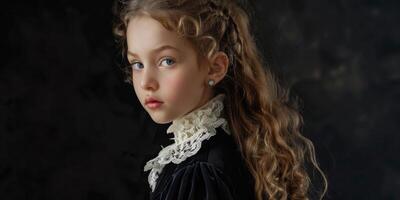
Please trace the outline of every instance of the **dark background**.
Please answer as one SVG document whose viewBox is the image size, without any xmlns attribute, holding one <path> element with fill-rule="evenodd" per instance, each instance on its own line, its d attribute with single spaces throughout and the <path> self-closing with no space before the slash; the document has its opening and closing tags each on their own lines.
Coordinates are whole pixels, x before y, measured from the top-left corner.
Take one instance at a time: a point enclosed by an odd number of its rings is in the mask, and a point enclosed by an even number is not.
<svg viewBox="0 0 400 200">
<path fill-rule="evenodd" d="M 2 3 L 0 15 L 1 19 L 3 59 L 0 66 L 0 199 L 5 200 L 90 200 L 111 200 L 146 199 L 149 191 L 146 174 L 142 172 L 145 162 L 156 155 L 160 149 L 160 145 L 168 141 L 165 131 L 168 125 L 156 125 L 149 117 L 137 100 L 132 87 L 123 81 L 122 74 L 117 65 L 118 56 L 111 30 L 112 15 L 111 11 L 112 1 L 62 1 L 14 1 Z M 267 61 L 291 88 L 292 94 L 297 95 L 303 100 L 302 112 L 305 120 L 304 134 L 314 142 L 318 159 L 329 180 L 329 191 L 326 199 L 400 199 L 399 123 L 400 99 L 400 2 L 393 0 L 338 0 L 334 1 L 304 0 L 267 0 L 250 3 L 255 9 L 252 22 L 257 42 Z"/>
</svg>

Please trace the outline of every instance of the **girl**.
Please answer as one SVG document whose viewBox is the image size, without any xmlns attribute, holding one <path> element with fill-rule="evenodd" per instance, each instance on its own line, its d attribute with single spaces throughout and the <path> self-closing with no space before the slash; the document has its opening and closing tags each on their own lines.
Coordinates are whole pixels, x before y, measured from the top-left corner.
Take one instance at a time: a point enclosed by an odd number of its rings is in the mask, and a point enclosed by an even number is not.
<svg viewBox="0 0 400 200">
<path fill-rule="evenodd" d="M 243 8 L 232 0 L 127 0 L 115 6 L 118 18 L 114 25 L 114 32 L 119 40 L 124 58 L 129 63 L 125 70 L 139 100 L 154 122 L 162 124 L 172 122 L 167 131 L 173 134 L 174 143 L 162 149 L 156 157 L 147 162 L 144 168 L 149 174 L 150 195 L 152 199 L 300 199 L 309 199 L 311 178 L 307 173 L 306 162 L 309 158 L 313 167 L 318 170 L 324 182 L 324 190 L 320 196 L 321 200 L 327 189 L 327 181 L 316 160 L 313 143 L 300 134 L 302 118 L 296 108 L 288 103 L 288 95 L 274 78 L 270 70 L 263 68 L 262 60 L 249 29 L 249 18 Z"/>
</svg>

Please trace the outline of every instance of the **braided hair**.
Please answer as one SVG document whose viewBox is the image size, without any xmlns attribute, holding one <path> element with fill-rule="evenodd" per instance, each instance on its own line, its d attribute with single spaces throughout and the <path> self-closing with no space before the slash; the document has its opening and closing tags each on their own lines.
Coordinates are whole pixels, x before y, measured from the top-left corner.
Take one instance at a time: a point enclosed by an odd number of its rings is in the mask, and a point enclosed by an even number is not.
<svg viewBox="0 0 400 200">
<path fill-rule="evenodd" d="M 230 63 L 226 76 L 214 88 L 216 92 L 226 94 L 224 116 L 228 121 L 230 129 L 250 172 L 255 180 L 255 193 L 258 200 L 267 199 L 288 199 L 297 200 L 309 199 L 311 182 L 309 174 L 306 169 L 306 161 L 310 161 L 312 165 L 322 177 L 324 188 L 320 196 L 321 200 L 327 190 L 327 179 L 317 163 L 313 143 L 301 134 L 301 128 L 304 123 L 295 103 L 289 102 L 289 95 L 286 89 L 280 85 L 270 69 L 264 63 L 255 43 L 249 27 L 249 17 L 243 5 L 233 0 L 118 0 L 114 7 L 116 18 L 113 29 L 122 53 L 122 57 L 126 58 L 126 33 L 128 21 L 137 15 L 145 13 L 161 23 L 166 29 L 175 31 L 193 44 L 201 59 L 207 59 L 218 51 L 223 51 L 228 55 Z M 125 67 L 128 81 L 131 79 L 129 68 Z"/>
</svg>

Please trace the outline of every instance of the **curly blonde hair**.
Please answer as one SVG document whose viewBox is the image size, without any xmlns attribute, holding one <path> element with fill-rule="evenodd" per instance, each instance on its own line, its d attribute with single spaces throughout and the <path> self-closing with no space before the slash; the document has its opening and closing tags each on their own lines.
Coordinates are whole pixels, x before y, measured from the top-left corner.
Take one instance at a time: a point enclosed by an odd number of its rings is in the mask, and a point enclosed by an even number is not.
<svg viewBox="0 0 400 200">
<path fill-rule="evenodd" d="M 306 169 L 306 160 L 311 161 L 312 165 L 321 175 L 324 186 L 320 196 L 320 200 L 326 194 L 328 184 L 326 177 L 318 165 L 313 144 L 310 140 L 304 137 L 300 132 L 303 120 L 295 104 L 289 102 L 289 93 L 279 83 L 269 68 L 263 68 L 264 64 L 249 29 L 249 17 L 243 7 L 231 0 L 128 0 L 116 2 L 114 9 L 116 17 L 113 29 L 124 58 L 127 50 L 126 36 L 127 24 L 135 15 L 146 14 L 157 20 L 168 30 L 175 31 L 191 42 L 202 59 L 207 59 L 218 51 L 223 51 L 228 55 L 230 62 L 229 68 L 225 78 L 214 88 L 217 92 L 226 94 L 224 114 L 228 121 L 236 142 L 255 181 L 255 193 L 258 200 L 267 199 L 309 199 L 311 179 Z M 131 83 L 130 69 L 126 67 L 127 80 Z"/>
</svg>

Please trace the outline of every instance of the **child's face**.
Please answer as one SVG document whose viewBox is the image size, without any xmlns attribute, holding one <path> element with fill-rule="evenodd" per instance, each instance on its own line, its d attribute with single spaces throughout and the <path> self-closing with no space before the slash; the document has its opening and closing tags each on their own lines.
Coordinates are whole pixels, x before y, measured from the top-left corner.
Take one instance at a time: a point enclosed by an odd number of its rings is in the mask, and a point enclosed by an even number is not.
<svg viewBox="0 0 400 200">
<path fill-rule="evenodd" d="M 196 51 L 189 43 L 186 39 L 178 37 L 177 33 L 169 31 L 162 26 L 159 22 L 148 16 L 138 16 L 130 20 L 127 29 L 128 60 L 132 65 L 132 79 L 135 92 L 142 105 L 156 123 L 164 124 L 176 119 L 201 106 L 211 98 L 212 94 L 211 88 L 206 84 L 207 80 L 208 68 L 198 66 Z M 150 108 L 145 102 L 148 97 L 152 97 L 162 102 L 158 108 Z M 159 50 L 156 50 L 163 46 L 166 47 Z M 164 46 L 171 46 L 171 48 Z"/>
</svg>

